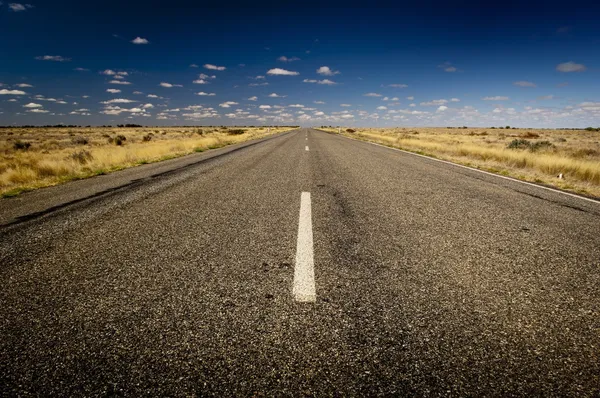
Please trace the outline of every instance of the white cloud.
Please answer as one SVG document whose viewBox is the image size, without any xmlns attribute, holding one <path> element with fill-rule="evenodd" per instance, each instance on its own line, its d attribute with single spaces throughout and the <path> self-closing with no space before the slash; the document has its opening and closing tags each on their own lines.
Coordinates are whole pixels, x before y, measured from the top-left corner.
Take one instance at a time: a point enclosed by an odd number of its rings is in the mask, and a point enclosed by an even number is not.
<svg viewBox="0 0 600 398">
<path fill-rule="evenodd" d="M 537 87 L 535 83 L 527 81 L 516 81 L 512 84 L 519 87 Z"/>
<path fill-rule="evenodd" d="M 204 68 L 211 70 L 215 70 L 220 71 L 226 70 L 226 67 L 222 66 L 218 66 L 210 64 L 206 64 L 205 63 Z"/>
<path fill-rule="evenodd" d="M 154 105 L 150 103 L 148 103 L 142 106 L 143 109 L 147 109 L 154 108 Z"/>
<path fill-rule="evenodd" d="M 58 101 L 54 98 L 46 98 L 42 95 L 37 95 L 34 97 L 36 100 L 40 100 L 52 102 L 56 102 Z"/>
<path fill-rule="evenodd" d="M 509 97 L 503 96 L 493 96 L 491 97 L 486 97 L 482 98 L 482 100 L 487 101 L 500 101 L 509 100 Z"/>
<path fill-rule="evenodd" d="M 540 96 L 536 98 L 539 100 L 551 100 L 555 98 L 554 95 L 544 95 L 546 96 Z"/>
<path fill-rule="evenodd" d="M 460 99 L 456 98 L 451 98 L 451 100 L 449 101 L 454 102 L 460 102 Z"/>
<path fill-rule="evenodd" d="M 322 66 L 316 70 L 317 73 L 324 76 L 333 76 L 339 74 L 340 74 L 340 72 L 331 70 L 328 66 Z"/>
<path fill-rule="evenodd" d="M 206 80 L 202 79 L 198 79 L 193 81 L 194 84 L 209 84 Z"/>
<path fill-rule="evenodd" d="M 165 88 L 180 87 L 184 87 L 181 85 L 168 83 L 166 82 L 162 82 L 158 85 Z"/>
<path fill-rule="evenodd" d="M 197 93 L 196 94 L 196 95 L 203 96 L 214 96 L 217 94 L 213 93 L 199 92 Z"/>
<path fill-rule="evenodd" d="M 318 104 L 325 104 L 325 102 L 323 101 L 313 101 L 313 103 Z"/>
<path fill-rule="evenodd" d="M 120 93 L 121 93 L 121 90 L 117 89 L 115 89 L 109 88 L 111 89 L 107 89 L 106 92 L 113 93 L 113 94 Z"/>
<path fill-rule="evenodd" d="M 285 56 L 282 56 L 277 59 L 278 61 L 287 62 L 291 62 L 300 60 L 301 59 L 297 57 L 293 57 L 289 58 Z"/>
<path fill-rule="evenodd" d="M 66 58 L 61 56 L 57 56 L 45 55 L 43 56 L 39 56 L 35 57 L 35 59 L 40 60 L 48 61 L 63 62 L 67 62 L 71 60 L 70 58 Z"/>
<path fill-rule="evenodd" d="M 448 107 L 446 106 L 441 105 L 443 106 L 439 106 L 437 110 L 437 112 L 442 112 L 448 109 Z"/>
<path fill-rule="evenodd" d="M 291 108 L 304 108 L 304 105 L 298 104 L 293 104 L 288 106 Z"/>
<path fill-rule="evenodd" d="M 8 6 L 13 12 L 18 12 L 25 11 L 28 9 L 33 8 L 33 6 L 29 4 L 25 4 L 25 5 L 18 3 L 9 3 Z"/>
<path fill-rule="evenodd" d="M 353 105 L 349 104 L 340 104 L 341 107 L 350 107 Z"/>
<path fill-rule="evenodd" d="M 224 108 L 228 108 L 232 105 L 238 105 L 238 102 L 228 101 L 220 104 L 219 105 L 219 106 Z"/>
<path fill-rule="evenodd" d="M 80 67 L 78 67 L 74 69 L 76 71 L 85 72 L 89 71 L 89 69 Z"/>
<path fill-rule="evenodd" d="M 133 114 L 137 114 L 138 116 L 142 116 L 142 115 L 145 111 L 144 109 L 138 108 L 125 109 L 118 106 L 107 106 L 104 110 L 99 113 L 101 113 L 109 115 L 119 115 L 124 112 L 130 113 Z"/>
<path fill-rule="evenodd" d="M 410 96 L 405 98 L 408 100 L 412 100 L 410 101 L 414 100 L 414 96 Z"/>
<path fill-rule="evenodd" d="M 560 72 L 566 72 L 564 73 L 573 72 L 582 72 L 586 70 L 587 69 L 585 65 L 574 63 L 576 62 L 570 61 L 568 62 L 559 64 L 556 66 L 556 70 Z"/>
<path fill-rule="evenodd" d="M 107 104 L 124 103 L 131 103 L 140 102 L 138 101 L 126 99 L 119 98 L 106 101 L 104 101 L 100 102 L 103 104 Z"/>
<path fill-rule="evenodd" d="M 194 68 L 198 68 L 200 67 L 196 64 L 190 64 L 189 67 Z"/>
<path fill-rule="evenodd" d="M 157 95 L 153 94 L 148 94 L 147 97 L 150 98 L 161 98 Z"/>
<path fill-rule="evenodd" d="M 253 83 L 249 84 L 250 87 L 265 86 L 270 84 L 268 82 L 264 82 L 262 83 Z"/>
<path fill-rule="evenodd" d="M 427 102 L 421 102 L 420 105 L 423 106 L 435 106 L 444 105 L 448 103 L 448 101 L 444 99 L 438 99 L 440 100 L 435 100 Z"/>
<path fill-rule="evenodd" d="M 131 85 L 131 83 L 126 81 L 115 80 L 111 80 L 110 82 L 109 80 L 109 84 L 126 85 Z"/>
<path fill-rule="evenodd" d="M 28 110 L 27 112 L 34 113 L 48 113 L 49 111 L 41 109 L 30 109 L 32 110 Z"/>
<path fill-rule="evenodd" d="M 456 72 L 458 69 L 449 62 L 446 62 L 438 66 L 438 68 L 440 68 L 444 70 L 446 72 L 451 72 L 449 73 Z"/>
<path fill-rule="evenodd" d="M 271 106 L 267 105 L 261 105 L 260 104 L 259 109 L 271 109 Z"/>
<path fill-rule="evenodd" d="M 20 83 L 20 84 L 15 85 L 20 88 L 29 88 L 33 87 L 32 85 L 24 83 Z"/>
<path fill-rule="evenodd" d="M 371 93 L 373 92 L 364 94 L 364 96 L 369 97 L 382 97 L 382 95 L 377 93 Z"/>
<path fill-rule="evenodd" d="M 145 44 L 149 44 L 149 41 L 147 39 L 143 38 L 142 38 L 138 36 L 139 37 L 137 37 L 131 41 L 131 43 L 139 45 Z"/>
<path fill-rule="evenodd" d="M 384 106 L 380 106 L 375 109 L 379 110 L 387 110 L 388 108 Z"/>
<path fill-rule="evenodd" d="M 254 96 L 250 97 L 246 100 L 253 101 L 257 101 L 258 97 Z"/>
<path fill-rule="evenodd" d="M 268 95 L 268 97 L 273 98 L 283 98 L 287 96 L 282 96 L 275 93 L 272 93 Z"/>
<path fill-rule="evenodd" d="M 216 79 L 216 75 L 209 75 L 202 73 L 200 74 L 199 75 L 199 79 Z"/>
<path fill-rule="evenodd" d="M 291 76 L 294 76 L 299 75 L 299 72 L 284 70 L 286 69 L 277 68 L 273 68 L 275 69 L 271 69 L 266 73 L 269 75 Z"/>
<path fill-rule="evenodd" d="M 406 88 L 409 86 L 405 84 L 390 84 L 387 86 L 395 88 Z"/>
<path fill-rule="evenodd" d="M 0 95 L 23 95 L 27 94 L 23 91 L 19 90 L 11 90 L 4 89 L 0 90 Z"/>
<path fill-rule="evenodd" d="M 29 103 L 25 105 L 23 105 L 23 107 L 28 108 L 40 108 L 44 107 L 40 104 L 33 103 Z"/>
</svg>

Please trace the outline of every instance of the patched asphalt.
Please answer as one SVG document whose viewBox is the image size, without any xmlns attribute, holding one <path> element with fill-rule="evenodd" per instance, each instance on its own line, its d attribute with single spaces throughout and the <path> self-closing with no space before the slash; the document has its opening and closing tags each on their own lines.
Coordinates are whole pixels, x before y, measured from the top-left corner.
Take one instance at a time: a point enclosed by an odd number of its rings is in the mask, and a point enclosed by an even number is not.
<svg viewBox="0 0 600 398">
<path fill-rule="evenodd" d="M 600 204 L 314 130 L 300 129 L 234 150 L 202 154 L 151 167 L 126 171 L 22 195 L 18 202 L 0 201 L 0 278 L 0 391 L 3 396 L 96 396 L 101 395 L 206 396 L 599 396 L 600 388 Z M 301 192 L 311 192 L 317 302 L 296 304 L 291 293 Z"/>
</svg>

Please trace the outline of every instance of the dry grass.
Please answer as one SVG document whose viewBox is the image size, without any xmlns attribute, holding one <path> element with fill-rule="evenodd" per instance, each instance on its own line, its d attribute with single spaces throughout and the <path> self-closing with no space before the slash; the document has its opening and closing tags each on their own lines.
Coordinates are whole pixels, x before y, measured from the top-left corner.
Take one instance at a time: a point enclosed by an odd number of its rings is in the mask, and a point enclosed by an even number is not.
<svg viewBox="0 0 600 398">
<path fill-rule="evenodd" d="M 146 163 L 154 162 L 262 137 L 290 129 L 285 127 L 267 128 L 256 127 L 250 128 L 242 128 L 245 132 L 235 134 L 234 128 L 204 127 L 192 128 L 168 127 L 152 128 L 16 128 L 0 129 L 0 195 L 4 197 L 13 196 L 24 191 L 54 185 L 71 180 L 84 178 Z"/>
<path fill-rule="evenodd" d="M 354 133 L 345 132 L 347 128 L 342 128 L 343 135 L 403 149 L 529 181 L 542 183 L 584 194 L 600 197 L 600 132 L 577 130 L 490 129 L 482 128 L 456 129 L 438 128 L 420 128 L 366 129 L 354 128 Z M 529 142 L 521 149 L 509 149 L 508 144 L 517 139 Z M 338 129 L 324 129 L 337 133 Z M 558 174 L 563 174 L 565 179 L 559 179 Z"/>
</svg>

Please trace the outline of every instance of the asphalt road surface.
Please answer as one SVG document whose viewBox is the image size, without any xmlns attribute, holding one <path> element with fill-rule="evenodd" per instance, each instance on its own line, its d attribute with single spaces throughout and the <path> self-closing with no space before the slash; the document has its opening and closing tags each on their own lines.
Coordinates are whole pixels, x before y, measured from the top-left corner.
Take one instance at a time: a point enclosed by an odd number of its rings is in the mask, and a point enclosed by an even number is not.
<svg viewBox="0 0 600 398">
<path fill-rule="evenodd" d="M 73 396 L 125 395 L 138 396 L 600 396 L 600 203 L 314 130 L 299 129 L 270 138 L 33 192 L 0 202 L 0 395 Z"/>
</svg>

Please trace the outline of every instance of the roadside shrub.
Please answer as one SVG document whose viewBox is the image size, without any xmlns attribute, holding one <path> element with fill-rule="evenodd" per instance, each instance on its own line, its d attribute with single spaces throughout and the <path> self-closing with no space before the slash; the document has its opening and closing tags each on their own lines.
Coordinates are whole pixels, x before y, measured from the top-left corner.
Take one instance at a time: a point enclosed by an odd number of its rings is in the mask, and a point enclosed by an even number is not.
<svg viewBox="0 0 600 398">
<path fill-rule="evenodd" d="M 31 147 L 31 143 L 27 142 L 23 142 L 23 141 L 18 140 L 13 144 L 13 148 L 16 150 L 22 150 L 26 151 L 27 150 Z"/>
<path fill-rule="evenodd" d="M 88 139 L 82 136 L 78 136 L 71 139 L 71 142 L 76 145 L 87 145 L 88 143 Z"/>
<path fill-rule="evenodd" d="M 195 129 L 195 131 L 194 132 L 199 135 L 203 135 L 204 133 L 205 132 L 201 129 Z"/>
<path fill-rule="evenodd" d="M 121 146 L 126 141 L 126 137 L 122 135 L 117 135 L 117 136 L 113 138 L 113 137 L 108 138 L 108 142 L 111 144 L 113 144 L 113 143 L 118 146 Z"/>
<path fill-rule="evenodd" d="M 230 131 L 229 129 L 227 133 L 230 135 L 240 135 L 246 133 L 246 131 L 242 129 L 231 129 Z"/>
<path fill-rule="evenodd" d="M 529 149 L 531 144 L 530 141 L 523 139 L 516 139 L 512 141 L 507 145 L 508 150 L 509 149 Z"/>
<path fill-rule="evenodd" d="M 536 142 L 531 144 L 529 149 L 533 152 L 540 150 L 543 150 L 552 149 L 556 147 L 549 141 L 539 141 L 541 142 Z"/>
<path fill-rule="evenodd" d="M 76 161 L 81 164 L 84 164 L 92 160 L 93 158 L 92 154 L 88 151 L 84 150 L 80 150 L 82 151 L 75 152 L 70 155 L 69 158 Z"/>
<path fill-rule="evenodd" d="M 152 140 L 153 134 L 151 133 L 146 134 L 148 135 L 143 136 L 142 141 L 144 142 L 148 142 Z"/>
<path fill-rule="evenodd" d="M 357 132 L 353 129 L 346 129 L 346 132 L 349 133 L 354 133 Z"/>
<path fill-rule="evenodd" d="M 523 139 L 515 139 L 508 144 L 507 149 L 528 149 L 532 152 L 537 152 L 535 151 L 553 149 L 556 147 L 549 141 L 541 141 L 533 143 L 527 140 Z"/>
</svg>

